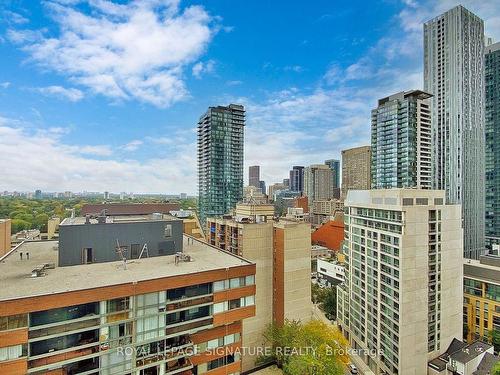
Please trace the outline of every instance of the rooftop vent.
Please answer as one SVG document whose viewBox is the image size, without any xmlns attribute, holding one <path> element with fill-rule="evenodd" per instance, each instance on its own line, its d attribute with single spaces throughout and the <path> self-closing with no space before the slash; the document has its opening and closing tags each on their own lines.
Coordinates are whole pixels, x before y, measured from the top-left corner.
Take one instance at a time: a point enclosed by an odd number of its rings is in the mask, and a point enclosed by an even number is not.
<svg viewBox="0 0 500 375">
<path fill-rule="evenodd" d="M 47 274 L 46 270 L 55 268 L 55 263 L 45 263 L 43 264 L 38 266 L 32 270 L 31 275 L 32 278 L 41 277 L 46 275 Z"/>
<path fill-rule="evenodd" d="M 193 261 L 192 257 L 189 255 L 182 252 L 177 252 L 175 255 L 175 264 L 177 265 L 182 262 L 189 262 Z"/>
</svg>

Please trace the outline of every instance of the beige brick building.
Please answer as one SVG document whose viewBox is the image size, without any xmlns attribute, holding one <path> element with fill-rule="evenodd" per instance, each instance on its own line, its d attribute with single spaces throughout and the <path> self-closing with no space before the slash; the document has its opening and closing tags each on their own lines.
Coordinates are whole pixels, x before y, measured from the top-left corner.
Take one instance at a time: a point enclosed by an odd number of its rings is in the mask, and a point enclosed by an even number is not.
<svg viewBox="0 0 500 375">
<path fill-rule="evenodd" d="M 371 186 L 371 146 L 363 146 L 344 150 L 342 152 L 342 197 L 345 198 L 348 190 L 368 190 Z"/>
<path fill-rule="evenodd" d="M 272 205 L 258 205 L 238 204 L 235 213 L 235 217 L 230 219 L 214 218 L 207 218 L 207 242 L 210 244 L 250 260 L 256 264 L 256 286 L 255 301 L 257 308 L 255 317 L 245 320 L 243 324 L 243 341 L 245 346 L 250 348 L 262 346 L 264 341 L 262 335 L 267 326 L 274 321 L 281 324 L 285 319 L 306 320 L 310 319 L 312 310 L 310 281 L 311 267 L 311 252 L 310 227 L 309 223 L 280 219 L 279 223 L 272 220 Z M 242 359 L 242 370 L 246 371 L 255 367 L 256 356 L 244 355 Z"/>
<path fill-rule="evenodd" d="M 11 248 L 11 220 L 9 219 L 0 219 L 0 257 L 1 257 L 7 253 Z"/>
</svg>

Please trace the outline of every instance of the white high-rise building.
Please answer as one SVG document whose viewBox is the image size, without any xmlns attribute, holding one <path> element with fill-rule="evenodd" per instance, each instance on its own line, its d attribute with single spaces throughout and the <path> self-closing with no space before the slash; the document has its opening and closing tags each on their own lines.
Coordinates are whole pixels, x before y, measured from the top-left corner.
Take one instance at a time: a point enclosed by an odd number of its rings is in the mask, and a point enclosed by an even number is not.
<svg viewBox="0 0 500 375">
<path fill-rule="evenodd" d="M 374 190 L 350 190 L 344 203 L 345 239 L 343 250 L 346 257 L 345 268 L 345 282 L 338 287 L 337 315 L 344 334 L 349 340 L 351 347 L 360 350 L 362 358 L 375 374 L 421 375 L 427 373 L 428 362 L 446 351 L 453 339 L 462 339 L 462 291 L 463 285 L 461 209 L 459 205 L 445 204 L 445 191 L 417 189 L 378 189 Z"/>
<path fill-rule="evenodd" d="M 484 52 L 485 44 L 483 20 L 460 5 L 424 24 L 424 90 L 434 95 L 431 99 L 433 150 L 433 188 L 446 190 L 446 197 L 448 202 L 462 205 L 462 213 L 464 233 L 464 256 L 468 258 L 478 258 L 485 246 L 485 120 Z"/>
</svg>

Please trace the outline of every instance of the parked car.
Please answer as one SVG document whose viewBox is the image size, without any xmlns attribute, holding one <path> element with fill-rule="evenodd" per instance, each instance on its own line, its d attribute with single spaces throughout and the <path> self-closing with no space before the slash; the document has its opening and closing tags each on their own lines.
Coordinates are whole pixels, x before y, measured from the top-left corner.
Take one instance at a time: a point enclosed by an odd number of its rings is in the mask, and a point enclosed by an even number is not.
<svg viewBox="0 0 500 375">
<path fill-rule="evenodd" d="M 352 364 L 349 365 L 349 370 L 351 374 L 358 374 L 358 370 L 356 366 Z"/>
</svg>

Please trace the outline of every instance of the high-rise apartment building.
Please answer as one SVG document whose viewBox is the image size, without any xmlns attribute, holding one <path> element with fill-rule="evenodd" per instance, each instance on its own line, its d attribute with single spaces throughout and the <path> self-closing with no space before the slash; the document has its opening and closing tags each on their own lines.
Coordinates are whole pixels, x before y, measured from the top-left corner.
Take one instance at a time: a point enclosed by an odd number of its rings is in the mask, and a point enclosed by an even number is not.
<svg viewBox="0 0 500 375">
<path fill-rule="evenodd" d="M 218 216 L 226 214 L 235 207 L 237 202 L 241 201 L 243 197 L 243 161 L 245 114 L 245 108 L 241 105 L 231 104 L 227 106 L 210 107 L 206 113 L 201 117 L 198 123 L 198 164 L 199 212 L 200 221 L 204 223 L 207 216 Z"/>
<path fill-rule="evenodd" d="M 362 146 L 342 151 L 342 197 L 344 200 L 349 190 L 366 190 L 370 189 L 371 183 L 371 146 Z"/>
<path fill-rule="evenodd" d="M 462 6 L 457 6 L 424 24 L 424 90 L 434 96 L 431 98 L 433 151 L 433 188 L 446 190 L 447 201 L 454 204 L 461 204 L 464 230 L 464 257 L 469 258 L 478 258 L 485 248 L 485 95 L 484 77 L 485 45 L 483 20 Z"/>
<path fill-rule="evenodd" d="M 304 167 L 302 166 L 293 166 L 291 171 L 290 169 L 290 175 L 289 180 L 290 190 L 295 191 L 302 193 L 304 189 Z"/>
<path fill-rule="evenodd" d="M 260 166 L 250 166 L 249 169 L 249 184 L 250 186 L 254 186 L 258 188 L 260 187 Z"/>
<path fill-rule="evenodd" d="M 500 137 L 500 42 L 486 47 L 485 64 L 486 109 L 485 113 L 486 152 L 486 160 L 485 164 L 486 174 L 486 226 L 486 245 L 490 248 L 493 243 L 500 244 Z"/>
<path fill-rule="evenodd" d="M 284 219 L 273 221 L 274 210 L 272 205 L 246 204 L 237 204 L 234 218 L 207 218 L 207 242 L 212 245 L 243 257 L 256 263 L 255 292 L 256 316 L 243 322 L 243 341 L 250 353 L 257 353 L 254 349 L 263 346 L 263 333 L 271 322 L 283 323 L 285 319 L 306 321 L 310 319 L 312 309 L 310 284 L 311 264 L 311 243 L 310 227 L 308 223 Z M 245 355 L 242 359 L 243 372 L 254 368 L 257 355 Z"/>
<path fill-rule="evenodd" d="M 432 171 L 431 154 L 432 150 L 430 106 L 429 99 L 432 95 L 419 90 L 400 92 L 379 100 L 378 107 L 372 110 L 371 117 L 371 185 L 372 189 L 397 188 L 415 188 L 430 189 L 432 185 Z"/>
<path fill-rule="evenodd" d="M 343 251 L 346 257 L 345 283 L 338 287 L 338 318 L 343 331 L 353 348 L 370 350 L 371 355 L 364 353 L 361 357 L 376 374 L 426 374 L 428 362 L 447 350 L 453 339 L 462 338 L 462 291 L 463 277 L 461 211 L 460 205 L 445 204 L 445 191 L 413 189 L 380 189 L 367 191 L 350 191 L 345 201 L 345 238 Z"/>
<path fill-rule="evenodd" d="M 332 175 L 333 175 L 332 169 L 327 165 L 316 164 L 309 166 L 304 169 L 304 195 L 308 197 L 310 206 L 314 200 L 320 200 L 331 199 L 333 195 L 333 189 L 332 185 L 333 181 Z"/>
<path fill-rule="evenodd" d="M 68 234 L 66 241 L 37 241 L 22 243 L 0 263 L 0 373 L 12 375 L 31 374 L 146 374 L 157 375 L 221 373 L 232 374 L 241 372 L 241 357 L 235 349 L 242 346 L 242 321 L 255 315 L 255 264 L 182 234 L 182 225 L 173 225 L 180 220 L 162 218 L 161 214 L 148 217 L 108 217 L 104 220 L 80 218 L 65 219 L 60 227 L 61 239 Z M 171 255 L 165 242 L 172 238 L 180 238 L 175 245 L 177 253 Z M 104 235 L 108 230 L 119 236 L 110 243 Z M 84 247 L 73 246 L 75 241 Z M 72 257 L 81 251 L 81 257 Z M 107 259 L 111 253 L 114 260 Z"/>
</svg>

